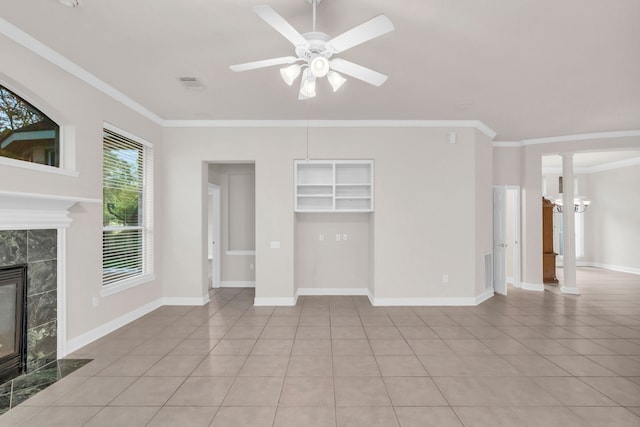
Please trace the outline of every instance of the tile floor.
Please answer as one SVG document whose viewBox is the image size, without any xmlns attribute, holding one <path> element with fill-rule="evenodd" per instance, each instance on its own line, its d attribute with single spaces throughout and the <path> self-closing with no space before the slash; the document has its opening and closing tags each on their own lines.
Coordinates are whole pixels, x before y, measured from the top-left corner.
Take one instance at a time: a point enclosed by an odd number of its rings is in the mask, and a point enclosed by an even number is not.
<svg viewBox="0 0 640 427">
<path fill-rule="evenodd" d="M 464 426 L 564 426 L 640 426 L 640 276 L 585 268 L 579 270 L 581 297 L 564 296 L 551 291 L 535 293 L 510 288 L 508 297 L 497 296 L 477 307 L 372 307 L 365 297 L 301 297 L 296 307 L 252 307 L 252 290 L 223 289 L 215 292 L 210 303 L 202 307 L 163 307 L 80 350 L 71 356 L 96 359 L 0 417 L 1 426 L 243 426 L 365 427 Z"/>
</svg>

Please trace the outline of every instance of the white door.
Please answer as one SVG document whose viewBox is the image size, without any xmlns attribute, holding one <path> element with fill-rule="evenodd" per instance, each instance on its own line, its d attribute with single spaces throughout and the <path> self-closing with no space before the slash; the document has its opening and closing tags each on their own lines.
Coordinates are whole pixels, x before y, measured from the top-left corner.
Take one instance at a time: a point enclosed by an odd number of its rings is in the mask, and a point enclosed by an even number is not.
<svg viewBox="0 0 640 427">
<path fill-rule="evenodd" d="M 494 292 L 504 295 L 507 295 L 506 270 L 506 249 L 507 245 L 506 240 L 506 187 L 494 187 L 493 204 L 493 282 Z"/>
<path fill-rule="evenodd" d="M 209 184 L 208 193 L 209 194 L 208 231 L 207 241 L 208 249 L 208 261 L 210 265 L 211 287 L 216 288 L 220 287 L 220 280 L 221 276 L 220 267 L 220 225 L 221 221 L 220 212 L 220 187 L 214 184 Z"/>
</svg>

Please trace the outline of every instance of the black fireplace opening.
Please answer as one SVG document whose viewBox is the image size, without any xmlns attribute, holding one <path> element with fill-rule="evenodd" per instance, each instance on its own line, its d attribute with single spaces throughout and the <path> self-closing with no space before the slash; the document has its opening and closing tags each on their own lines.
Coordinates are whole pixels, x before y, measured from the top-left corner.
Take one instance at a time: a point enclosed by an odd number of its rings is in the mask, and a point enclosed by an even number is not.
<svg viewBox="0 0 640 427">
<path fill-rule="evenodd" d="M 0 384 L 12 379 L 24 373 L 26 365 L 26 295 L 27 265 L 22 265 L 0 268 Z"/>
</svg>

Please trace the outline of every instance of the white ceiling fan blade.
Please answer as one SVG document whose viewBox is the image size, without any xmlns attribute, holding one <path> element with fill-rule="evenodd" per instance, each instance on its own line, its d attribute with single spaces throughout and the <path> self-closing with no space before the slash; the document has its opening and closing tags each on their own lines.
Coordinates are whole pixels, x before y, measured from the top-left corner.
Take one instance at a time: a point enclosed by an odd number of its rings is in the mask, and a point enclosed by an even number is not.
<svg viewBox="0 0 640 427">
<path fill-rule="evenodd" d="M 278 65 L 291 64 L 297 61 L 298 57 L 288 56 L 286 57 L 282 57 L 263 60 L 256 61 L 245 63 L 233 65 L 229 67 L 232 71 L 239 72 Z"/>
<path fill-rule="evenodd" d="M 350 30 L 328 41 L 327 45 L 334 53 L 338 53 L 380 36 L 394 30 L 394 27 L 391 21 L 384 15 L 378 15 L 370 20 L 353 28 Z"/>
<path fill-rule="evenodd" d="M 380 86 L 387 80 L 387 76 L 378 72 L 351 62 L 338 58 L 337 58 L 330 61 L 331 69 L 342 73 L 376 86 Z"/>
<path fill-rule="evenodd" d="M 254 10 L 259 17 L 260 17 L 291 42 L 295 46 L 307 44 L 307 40 L 302 35 L 271 7 L 267 5 L 258 5 L 254 6 Z"/>
</svg>

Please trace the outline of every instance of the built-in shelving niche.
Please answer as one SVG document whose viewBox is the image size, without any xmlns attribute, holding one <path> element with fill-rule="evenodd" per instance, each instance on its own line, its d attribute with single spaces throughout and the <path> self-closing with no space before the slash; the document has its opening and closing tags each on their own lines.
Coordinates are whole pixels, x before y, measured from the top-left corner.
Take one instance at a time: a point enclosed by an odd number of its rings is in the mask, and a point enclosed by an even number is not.
<svg viewBox="0 0 640 427">
<path fill-rule="evenodd" d="M 373 161 L 369 160 L 320 160 L 306 161 L 295 161 L 295 212 L 374 212 Z"/>
</svg>

